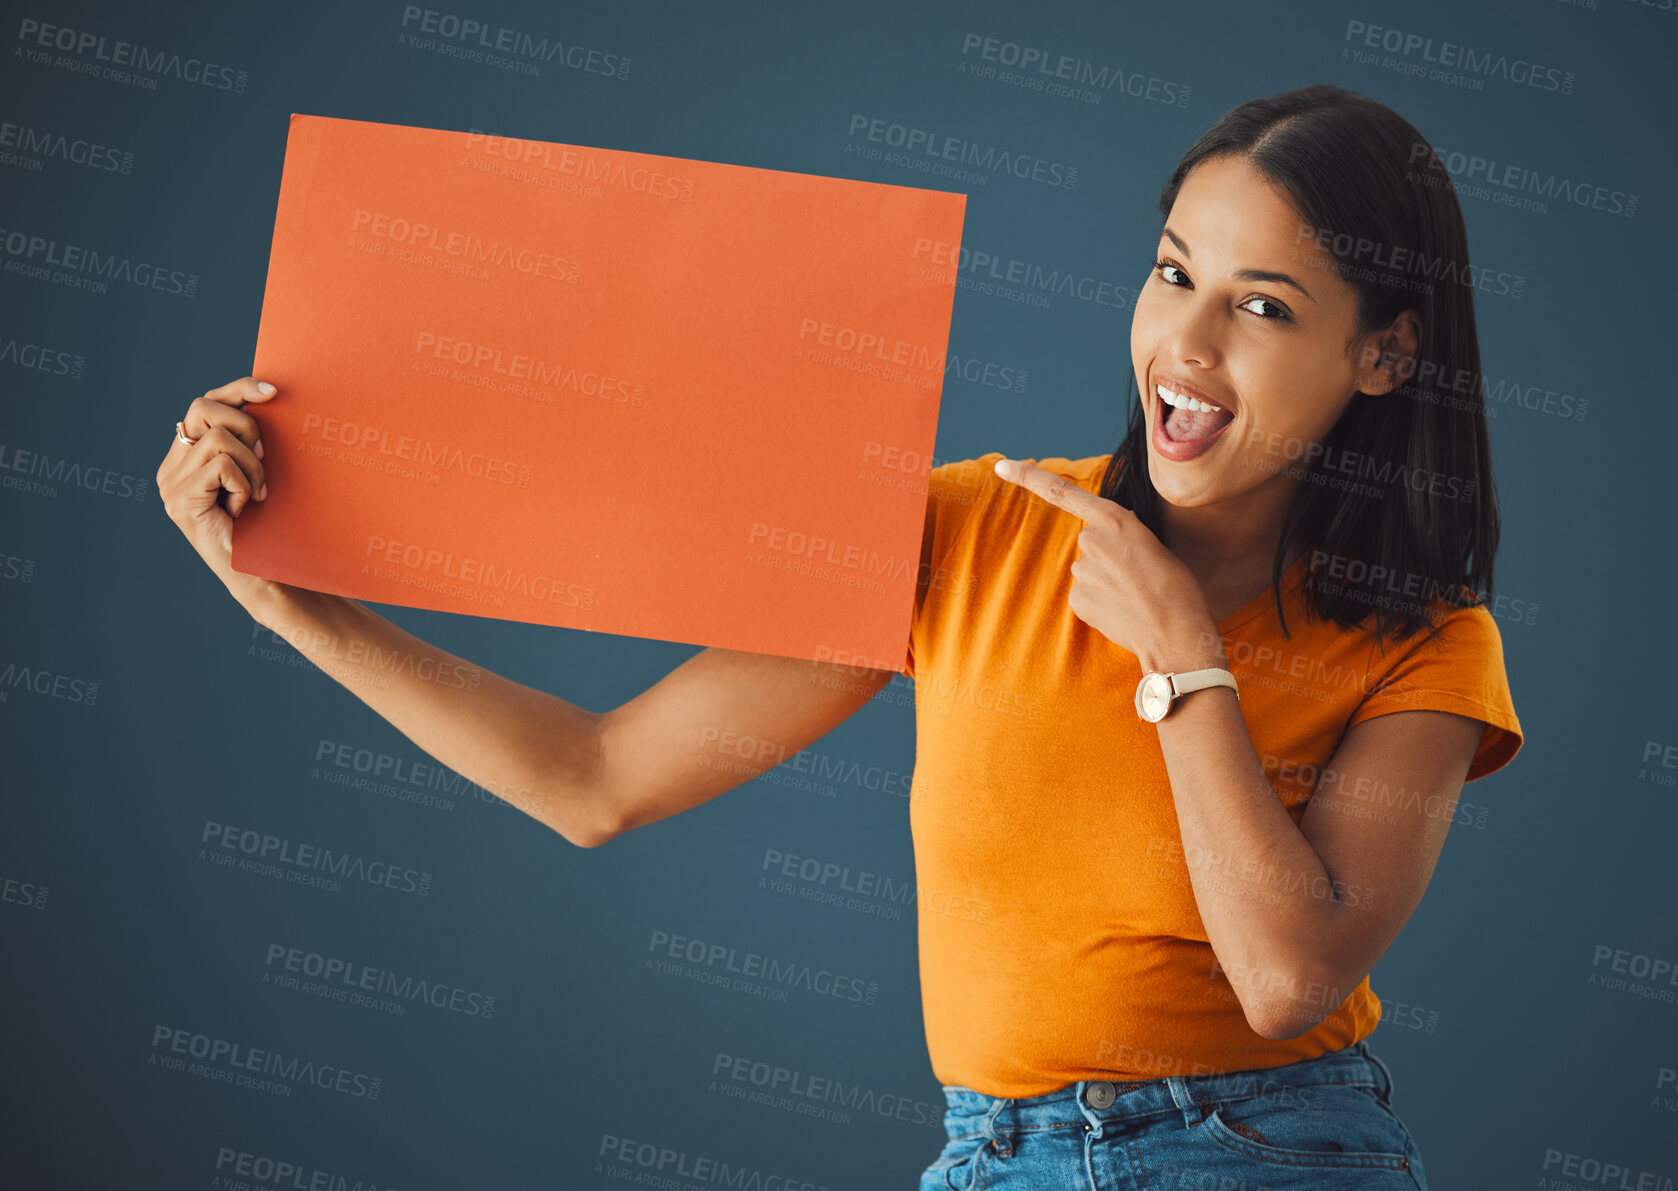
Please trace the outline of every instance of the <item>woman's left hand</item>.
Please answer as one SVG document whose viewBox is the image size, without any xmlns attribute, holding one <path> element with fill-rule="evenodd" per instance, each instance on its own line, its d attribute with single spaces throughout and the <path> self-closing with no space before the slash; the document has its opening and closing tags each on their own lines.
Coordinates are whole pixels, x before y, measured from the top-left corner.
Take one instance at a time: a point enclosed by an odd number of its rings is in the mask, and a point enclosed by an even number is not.
<svg viewBox="0 0 1678 1191">
<path fill-rule="evenodd" d="M 997 474 L 1086 522 L 1077 540 L 1079 555 L 1069 567 L 1073 582 L 1068 602 L 1072 613 L 1117 645 L 1137 656 L 1144 670 L 1172 671 L 1224 665 L 1222 643 L 1197 581 L 1186 565 L 1166 548 L 1132 511 L 1039 467 L 1016 460 L 1003 460 L 997 464 Z"/>
</svg>

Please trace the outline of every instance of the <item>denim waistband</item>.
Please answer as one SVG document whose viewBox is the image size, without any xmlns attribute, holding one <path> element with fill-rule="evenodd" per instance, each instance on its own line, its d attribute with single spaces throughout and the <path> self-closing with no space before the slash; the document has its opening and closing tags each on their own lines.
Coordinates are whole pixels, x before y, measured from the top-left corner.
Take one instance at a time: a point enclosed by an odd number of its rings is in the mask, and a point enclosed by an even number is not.
<svg viewBox="0 0 1678 1191">
<path fill-rule="evenodd" d="M 947 1131 L 951 1137 L 979 1132 L 997 1141 L 1001 1150 L 1006 1153 L 1016 1132 L 1042 1127 L 1089 1122 L 1099 1134 L 1102 1126 L 1158 1115 L 1181 1114 L 1187 1125 L 1197 1124 L 1224 1102 L 1256 1096 L 1274 1096 L 1307 1108 L 1315 1103 L 1310 1089 L 1324 1085 L 1368 1087 L 1385 1103 L 1390 1101 L 1392 1082 L 1388 1067 L 1361 1040 L 1351 1046 L 1308 1059 L 1271 1068 L 1193 1076 L 1169 1076 L 1155 1079 L 1126 1081 L 1082 1080 L 1042 1095 L 1019 1098 L 994 1097 L 963 1086 L 944 1085 Z"/>
</svg>

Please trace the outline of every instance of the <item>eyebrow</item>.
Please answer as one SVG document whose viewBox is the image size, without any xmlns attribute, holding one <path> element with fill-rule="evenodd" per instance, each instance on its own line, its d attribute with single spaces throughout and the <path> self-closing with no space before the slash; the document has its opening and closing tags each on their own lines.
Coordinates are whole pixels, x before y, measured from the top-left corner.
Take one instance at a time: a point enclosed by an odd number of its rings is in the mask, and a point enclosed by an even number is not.
<svg viewBox="0 0 1678 1191">
<path fill-rule="evenodd" d="M 1275 282 L 1292 286 L 1313 302 L 1318 302 L 1302 284 L 1288 274 L 1277 272 L 1253 269 L 1241 269 L 1233 275 L 1240 280 Z M 1188 259 L 1192 256 L 1186 243 L 1169 228 L 1163 228 L 1163 234 L 1170 239 Z"/>
</svg>

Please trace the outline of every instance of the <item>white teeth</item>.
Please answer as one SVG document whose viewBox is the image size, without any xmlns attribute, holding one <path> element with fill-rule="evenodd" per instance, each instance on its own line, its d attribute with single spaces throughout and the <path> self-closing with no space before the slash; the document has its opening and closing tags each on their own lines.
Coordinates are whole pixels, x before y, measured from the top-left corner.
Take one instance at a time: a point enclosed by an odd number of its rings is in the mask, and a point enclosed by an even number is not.
<svg viewBox="0 0 1678 1191">
<path fill-rule="evenodd" d="M 1214 412 L 1220 412 L 1222 407 L 1205 402 L 1193 397 L 1180 395 L 1160 385 L 1156 385 L 1156 392 L 1162 401 L 1170 405 L 1185 408 L 1192 411 L 1207 410 Z"/>
</svg>

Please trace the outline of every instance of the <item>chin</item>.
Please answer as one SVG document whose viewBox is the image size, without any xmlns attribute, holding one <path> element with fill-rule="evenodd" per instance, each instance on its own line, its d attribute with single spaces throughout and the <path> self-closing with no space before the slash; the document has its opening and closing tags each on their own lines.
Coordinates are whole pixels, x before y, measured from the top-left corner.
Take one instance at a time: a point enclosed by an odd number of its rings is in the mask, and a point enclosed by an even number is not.
<svg viewBox="0 0 1678 1191">
<path fill-rule="evenodd" d="M 1178 508 L 1190 508 L 1212 503 L 1217 498 L 1207 493 L 1204 485 L 1195 485 L 1191 488 L 1175 478 L 1163 484 L 1160 481 L 1160 473 L 1156 470 L 1152 476 L 1156 492 L 1161 500 Z"/>
</svg>

